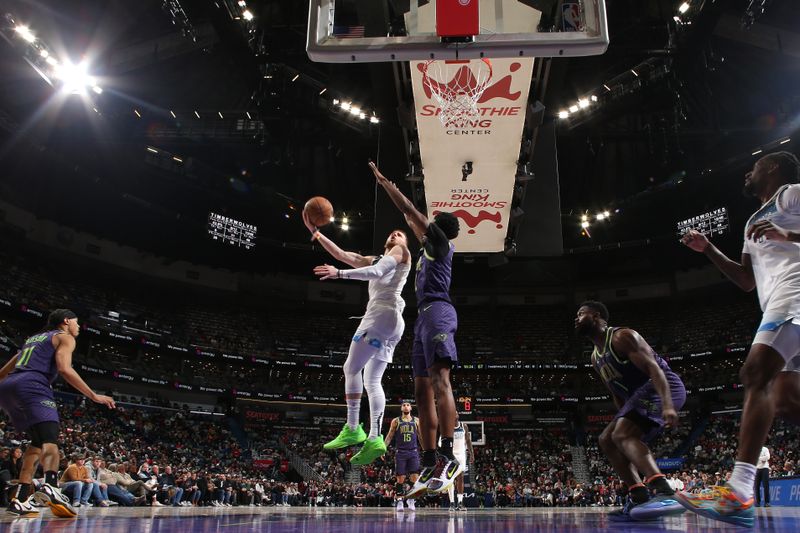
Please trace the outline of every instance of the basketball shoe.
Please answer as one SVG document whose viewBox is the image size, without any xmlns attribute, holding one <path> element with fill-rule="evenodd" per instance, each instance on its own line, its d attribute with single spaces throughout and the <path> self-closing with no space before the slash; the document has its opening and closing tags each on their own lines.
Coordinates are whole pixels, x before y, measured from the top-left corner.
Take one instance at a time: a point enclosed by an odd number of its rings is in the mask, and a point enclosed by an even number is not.
<svg viewBox="0 0 800 533">
<path fill-rule="evenodd" d="M 350 459 L 351 464 L 358 465 L 366 465 L 370 464 L 386 453 L 387 449 L 385 442 L 380 436 L 376 436 L 365 441 L 361 450 Z"/>
<path fill-rule="evenodd" d="M 355 429 L 351 429 L 347 424 L 345 424 L 337 437 L 323 446 L 323 450 L 332 450 L 360 444 L 367 440 L 367 436 L 363 429 L 363 425 L 359 424 Z"/>
<path fill-rule="evenodd" d="M 433 494 L 439 494 L 449 489 L 456 479 L 464 470 L 464 465 L 454 458 L 450 459 L 440 454 L 437 459 L 437 466 L 427 484 L 427 491 Z"/>
<path fill-rule="evenodd" d="M 687 509 L 705 517 L 749 528 L 754 527 L 754 498 L 744 501 L 729 487 L 723 486 L 714 486 L 710 493 L 700 494 L 691 494 L 683 492 L 676 492 L 675 499 Z"/>
<path fill-rule="evenodd" d="M 658 494 L 646 502 L 635 506 L 630 509 L 630 515 L 633 520 L 648 520 L 668 516 L 676 515 L 684 513 L 686 509 L 677 501 L 674 495 Z"/>
<path fill-rule="evenodd" d="M 39 516 L 39 511 L 32 506 L 30 497 L 23 502 L 15 498 L 14 497 L 11 501 L 7 509 L 7 513 L 20 517 L 35 518 Z"/>
<path fill-rule="evenodd" d="M 43 506 L 48 506 L 56 517 L 71 518 L 77 517 L 77 513 L 71 504 L 69 498 L 62 493 L 60 489 L 46 483 L 41 486 L 41 488 L 32 495 L 36 502 Z"/>
<path fill-rule="evenodd" d="M 432 479 L 437 466 L 438 465 L 430 466 L 423 467 L 421 473 L 408 493 L 403 496 L 407 500 L 416 500 L 428 493 L 428 482 Z"/>
</svg>

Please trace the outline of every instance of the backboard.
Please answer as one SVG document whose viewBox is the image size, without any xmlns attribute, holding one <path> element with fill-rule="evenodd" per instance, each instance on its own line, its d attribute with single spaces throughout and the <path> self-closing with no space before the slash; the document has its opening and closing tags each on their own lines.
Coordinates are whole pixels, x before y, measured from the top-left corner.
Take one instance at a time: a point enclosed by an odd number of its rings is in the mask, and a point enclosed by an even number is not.
<svg viewBox="0 0 800 533">
<path fill-rule="evenodd" d="M 609 43 L 604 0 L 364 0 L 372 3 L 372 8 L 367 8 L 347 0 L 310 0 L 307 45 L 308 56 L 314 61 L 335 63 L 356 62 L 383 62 L 434 59 L 461 60 L 487 58 L 521 58 L 598 55 L 604 53 Z"/>
</svg>

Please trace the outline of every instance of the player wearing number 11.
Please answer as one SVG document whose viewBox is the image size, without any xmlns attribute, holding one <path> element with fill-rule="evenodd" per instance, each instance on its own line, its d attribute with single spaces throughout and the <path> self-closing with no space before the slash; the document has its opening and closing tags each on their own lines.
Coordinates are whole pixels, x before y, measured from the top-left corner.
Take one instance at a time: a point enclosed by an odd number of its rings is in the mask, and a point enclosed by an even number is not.
<svg viewBox="0 0 800 533">
<path fill-rule="evenodd" d="M 26 432 L 31 440 L 25 451 L 18 485 L 8 509 L 9 513 L 21 516 L 38 516 L 38 510 L 31 505 L 31 496 L 41 505 L 48 505 L 56 516 L 69 518 L 77 516 L 67 497 L 58 489 L 57 472 L 59 464 L 58 439 L 60 430 L 59 417 L 51 383 L 60 375 L 72 386 L 94 402 L 115 408 L 115 402 L 111 397 L 97 394 L 89 387 L 72 367 L 72 356 L 79 331 L 77 316 L 69 309 L 58 309 L 50 313 L 45 331 L 27 338 L 21 350 L 0 369 L 0 406 L 8 415 L 15 429 Z M 32 478 L 37 462 L 41 462 L 45 476 L 45 482 L 33 496 Z"/>
</svg>

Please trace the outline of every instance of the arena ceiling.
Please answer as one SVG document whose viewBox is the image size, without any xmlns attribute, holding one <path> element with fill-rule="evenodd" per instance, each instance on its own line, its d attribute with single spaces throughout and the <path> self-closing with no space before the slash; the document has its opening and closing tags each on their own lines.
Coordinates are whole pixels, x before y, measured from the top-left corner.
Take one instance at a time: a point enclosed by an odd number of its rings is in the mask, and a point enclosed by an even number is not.
<svg viewBox="0 0 800 533">
<path fill-rule="evenodd" d="M 310 195 L 323 194 L 351 219 L 350 232 L 333 231 L 344 245 L 364 250 L 372 247 L 375 191 L 365 160 L 378 157 L 387 175 L 401 178 L 409 171 L 395 77 L 390 64 L 329 65 L 310 62 L 304 50 L 308 2 L 297 0 L 248 0 L 254 23 L 233 19 L 224 0 L 182 1 L 186 20 L 165 10 L 176 2 L 64 0 L 56 3 L 9 1 L 3 7 L 64 57 L 88 59 L 104 93 L 86 98 L 61 98 L 22 58 L 18 43 L 0 42 L 0 137 L 2 141 L 0 195 L 47 217 L 164 255 L 252 270 L 304 268 L 319 257 L 302 251 L 307 241 L 296 210 Z M 735 251 L 744 214 L 754 206 L 740 195 L 740 178 L 757 149 L 793 135 L 800 114 L 798 14 L 789 0 L 774 0 L 748 29 L 741 26 L 750 1 L 694 1 L 693 16 L 680 25 L 673 20 L 680 2 L 663 0 L 608 0 L 611 46 L 603 57 L 552 59 L 547 80 L 535 93 L 545 106 L 545 121 L 559 121 L 556 115 L 579 97 L 611 83 L 621 88 L 591 115 L 557 124 L 565 260 L 532 261 L 514 257 L 491 273 L 500 282 L 536 275 L 542 280 L 690 265 L 696 258 L 674 246 L 673 231 L 675 220 L 723 205 L 731 208 L 733 235 L 726 245 Z M 256 251 L 227 250 L 208 242 L 203 229 L 211 209 L 256 224 L 261 238 Z M 360 124 L 332 111 L 330 102 L 335 96 L 354 101 L 380 118 L 380 126 Z M 610 221 L 592 226 L 590 238 L 580 233 L 580 213 L 614 212 Z M 461 258 L 474 276 L 486 276 L 486 258 Z M 252 131 L 238 123 L 249 112 L 260 125 Z M 352 0 L 353 11 L 369 0 Z M 617 251 L 592 252 L 603 245 Z"/>
</svg>

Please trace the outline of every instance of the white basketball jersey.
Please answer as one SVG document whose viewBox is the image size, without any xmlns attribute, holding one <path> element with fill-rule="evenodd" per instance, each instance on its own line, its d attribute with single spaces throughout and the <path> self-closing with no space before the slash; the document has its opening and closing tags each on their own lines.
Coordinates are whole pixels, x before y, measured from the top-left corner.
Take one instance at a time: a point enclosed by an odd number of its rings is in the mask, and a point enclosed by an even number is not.
<svg viewBox="0 0 800 533">
<path fill-rule="evenodd" d="M 390 308 L 401 314 L 406 306 L 401 294 L 410 270 L 410 265 L 404 263 L 397 265 L 395 269 L 387 273 L 382 277 L 378 279 L 369 281 L 368 286 L 369 301 L 368 301 L 366 313 L 374 312 L 379 308 Z"/>
<path fill-rule="evenodd" d="M 755 223 L 762 220 L 768 220 L 780 228 L 793 232 L 800 232 L 800 183 L 782 186 L 771 199 L 752 215 L 745 226 L 745 238 L 742 253 L 750 255 L 761 308 L 764 313 L 800 318 L 800 243 L 790 242 L 779 242 L 762 238 L 756 241 L 747 238 L 747 231 Z"/>
<path fill-rule="evenodd" d="M 466 444 L 465 429 L 460 421 L 454 431 L 453 440 L 453 454 L 457 457 L 466 458 Z M 439 439 L 439 446 L 441 446 L 441 436 Z"/>
</svg>

